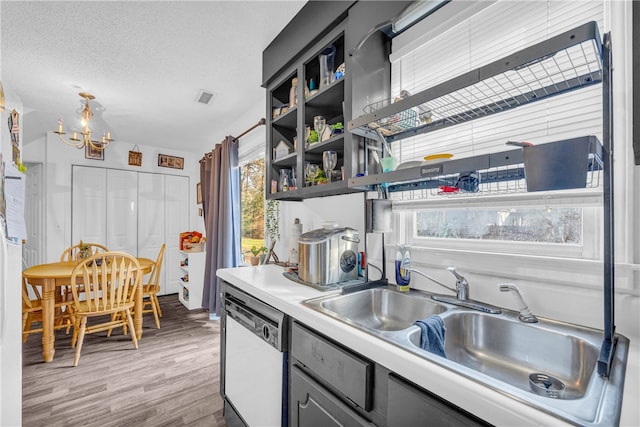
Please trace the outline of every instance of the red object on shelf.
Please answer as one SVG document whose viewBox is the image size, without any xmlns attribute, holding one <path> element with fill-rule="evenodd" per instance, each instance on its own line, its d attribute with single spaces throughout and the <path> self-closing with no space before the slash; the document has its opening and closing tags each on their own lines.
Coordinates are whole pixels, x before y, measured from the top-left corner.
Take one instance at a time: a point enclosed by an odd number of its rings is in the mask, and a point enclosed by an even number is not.
<svg viewBox="0 0 640 427">
<path fill-rule="evenodd" d="M 186 250 L 191 249 L 192 244 L 198 244 L 202 239 L 202 234 L 196 231 L 191 231 L 189 232 L 184 232 L 180 233 L 180 239 L 179 244 L 180 250 Z"/>
<path fill-rule="evenodd" d="M 441 193 L 452 193 L 459 192 L 459 188 L 458 187 L 448 186 L 443 185 L 438 187 L 438 192 Z"/>
</svg>

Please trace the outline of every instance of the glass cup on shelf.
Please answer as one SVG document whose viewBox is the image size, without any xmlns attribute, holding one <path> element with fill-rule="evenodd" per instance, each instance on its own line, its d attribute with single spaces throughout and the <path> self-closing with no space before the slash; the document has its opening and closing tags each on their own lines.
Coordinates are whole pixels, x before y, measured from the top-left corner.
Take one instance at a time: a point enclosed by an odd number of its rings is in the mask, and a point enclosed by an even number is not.
<svg viewBox="0 0 640 427">
<path fill-rule="evenodd" d="M 319 56 L 320 76 L 320 83 L 319 87 L 322 89 L 335 81 L 334 66 L 334 62 L 336 53 L 336 49 L 334 45 L 327 45 L 323 50 Z"/>
<path fill-rule="evenodd" d="M 308 185 L 309 186 L 315 185 L 314 184 L 315 180 L 319 173 L 319 165 L 310 163 L 307 164 L 306 173 L 306 178 Z"/>
<path fill-rule="evenodd" d="M 331 182 L 331 178 L 332 170 L 336 167 L 337 163 L 337 152 L 333 151 L 323 151 L 323 164 L 325 172 L 326 172 L 327 182 Z"/>
<path fill-rule="evenodd" d="M 318 136 L 318 142 L 322 142 L 322 137 L 324 133 L 324 131 L 326 127 L 326 120 L 324 116 L 315 116 L 314 119 L 314 130 L 317 132 Z"/>
<path fill-rule="evenodd" d="M 289 190 L 290 183 L 290 179 L 289 175 L 288 170 L 284 169 L 281 169 L 280 171 L 279 184 L 278 182 L 279 191 L 283 192 Z"/>
</svg>

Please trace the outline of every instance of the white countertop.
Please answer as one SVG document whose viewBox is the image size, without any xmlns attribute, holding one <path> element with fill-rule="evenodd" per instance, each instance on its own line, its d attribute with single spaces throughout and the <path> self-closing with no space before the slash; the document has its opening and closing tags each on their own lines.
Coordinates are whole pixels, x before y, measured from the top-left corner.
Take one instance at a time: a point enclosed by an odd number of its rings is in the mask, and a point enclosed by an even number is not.
<svg viewBox="0 0 640 427">
<path fill-rule="evenodd" d="M 563 421 L 451 371 L 419 356 L 302 305 L 301 301 L 314 297 L 325 296 L 339 291 L 322 292 L 289 280 L 282 275 L 283 268 L 273 265 L 221 269 L 216 272 L 219 277 L 332 339 L 389 369 L 458 406 L 495 425 L 511 426 L 554 425 L 569 425 Z M 622 425 L 630 425 L 637 420 L 637 399 L 631 399 L 625 392 L 625 402 L 632 413 L 624 416 L 625 406 L 623 406 Z M 637 385 L 626 382 L 625 391 L 631 386 L 631 392 L 637 396 Z M 628 361 L 638 360 L 637 355 L 632 347 Z M 632 371 L 627 373 L 627 381 L 630 374 L 635 379 L 638 371 L 637 367 L 632 367 Z M 635 404 L 629 400 L 636 400 Z"/>
</svg>

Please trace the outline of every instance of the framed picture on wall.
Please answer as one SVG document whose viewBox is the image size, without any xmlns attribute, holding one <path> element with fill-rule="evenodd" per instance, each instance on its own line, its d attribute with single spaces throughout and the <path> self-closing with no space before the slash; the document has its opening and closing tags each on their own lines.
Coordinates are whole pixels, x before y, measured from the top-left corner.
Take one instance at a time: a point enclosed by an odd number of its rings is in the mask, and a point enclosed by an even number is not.
<svg viewBox="0 0 640 427">
<path fill-rule="evenodd" d="M 142 152 L 137 151 L 138 149 L 136 144 L 133 149 L 129 151 L 128 161 L 128 165 L 137 166 L 141 166 L 142 164 Z"/>
<path fill-rule="evenodd" d="M 197 204 L 201 204 L 202 202 L 202 196 L 201 187 L 201 183 L 197 183 L 196 187 L 197 203 Z"/>
<path fill-rule="evenodd" d="M 87 159 L 104 160 L 104 149 L 97 148 L 95 147 L 91 144 L 87 144 L 85 148 L 85 158 Z M 96 141 L 93 141 L 93 144 L 95 144 L 98 148 L 102 144 Z"/>
<path fill-rule="evenodd" d="M 162 154 L 158 154 L 158 166 L 179 169 L 183 169 L 184 165 L 184 158 Z"/>
</svg>

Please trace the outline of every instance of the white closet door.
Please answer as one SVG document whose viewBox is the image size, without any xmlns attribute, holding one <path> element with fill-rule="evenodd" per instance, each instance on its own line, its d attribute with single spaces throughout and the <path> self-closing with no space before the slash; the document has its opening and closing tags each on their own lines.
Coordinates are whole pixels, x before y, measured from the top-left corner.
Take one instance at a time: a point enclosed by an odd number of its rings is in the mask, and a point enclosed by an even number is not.
<svg viewBox="0 0 640 427">
<path fill-rule="evenodd" d="M 138 256 L 155 260 L 163 243 L 165 243 L 165 175 L 147 173 L 138 173 Z"/>
<path fill-rule="evenodd" d="M 166 246 L 164 266 L 163 269 L 165 273 L 165 280 L 161 293 L 166 294 L 178 293 L 180 289 L 179 280 L 184 273 L 179 266 L 180 261 L 182 257 L 179 251 L 179 235 L 181 232 L 190 231 L 189 214 L 189 198 L 190 190 L 189 177 L 167 175 L 165 178 L 165 214 L 166 220 L 165 225 Z"/>
<path fill-rule="evenodd" d="M 72 229 L 71 244 L 79 243 L 80 240 L 93 243 L 106 244 L 106 215 L 107 211 L 106 202 L 106 169 L 81 166 L 73 166 L 72 179 L 72 208 L 71 212 L 72 222 Z"/>
<path fill-rule="evenodd" d="M 130 171 L 110 169 L 107 172 L 107 235 L 106 246 L 112 251 L 122 251 L 136 256 L 138 248 L 137 241 L 137 224 L 138 220 L 137 205 L 137 199 L 138 195 L 137 186 L 138 173 L 134 171 Z"/>
</svg>

